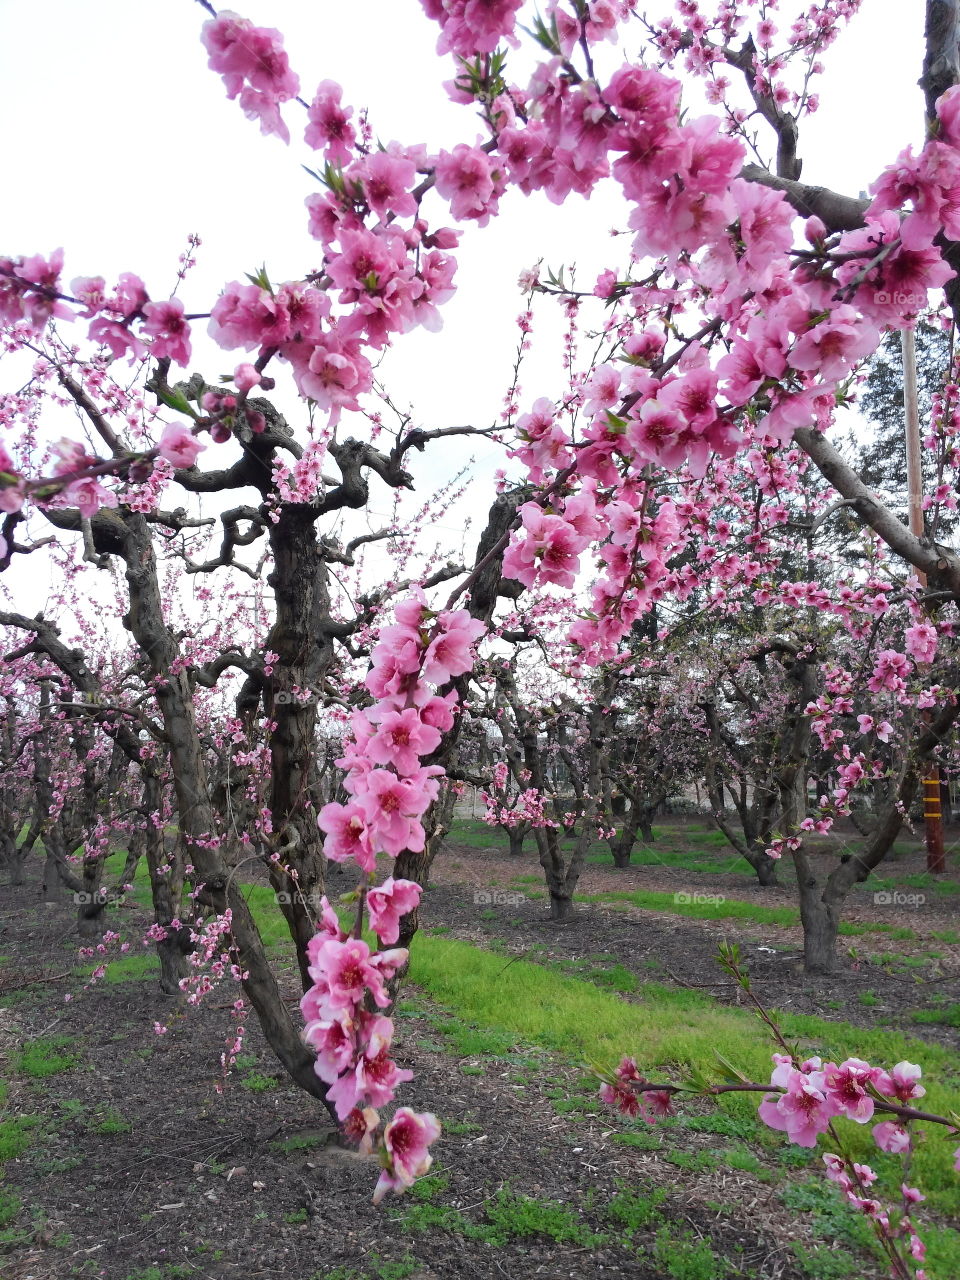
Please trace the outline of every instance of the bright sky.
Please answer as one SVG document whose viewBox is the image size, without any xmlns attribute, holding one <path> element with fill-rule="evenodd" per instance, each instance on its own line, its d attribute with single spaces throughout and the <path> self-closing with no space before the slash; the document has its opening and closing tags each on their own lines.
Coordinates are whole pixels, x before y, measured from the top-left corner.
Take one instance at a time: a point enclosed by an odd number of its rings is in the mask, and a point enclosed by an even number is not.
<svg viewBox="0 0 960 1280">
<path fill-rule="evenodd" d="M 300 166 L 316 160 L 300 139 L 302 108 L 289 105 L 292 145 L 264 137 L 226 97 L 221 78 L 207 70 L 199 33 L 206 14 L 194 0 L 46 0 L 42 5 L 0 0 L 0 114 L 5 122 L 0 148 L 7 197 L 0 204 L 0 252 L 30 254 L 65 247 L 65 277 L 137 271 L 154 297 L 167 296 L 189 231 L 202 236 L 199 264 L 181 291 L 189 310 L 207 310 L 221 285 L 266 262 L 272 280 L 299 278 L 319 261 L 318 245 L 307 237 L 303 200 L 316 186 Z M 412 403 L 421 425 L 489 424 L 499 411 L 517 341 L 518 273 L 542 257 L 550 265 L 578 262 L 580 284 L 590 286 L 603 267 L 622 267 L 627 242 L 608 237 L 621 206 L 600 190 L 589 203 L 570 201 L 564 209 L 511 192 L 498 219 L 483 231 L 469 228 L 460 249 L 459 294 L 444 309 L 444 332 L 404 335 L 383 366 L 386 382 L 397 403 Z M 474 136 L 468 109 L 449 103 L 439 83 L 451 75 L 450 60 L 435 55 L 436 26 L 426 20 L 418 0 L 350 0 L 350 4 L 303 4 L 301 0 L 258 0 L 240 11 L 256 23 L 280 28 L 307 98 L 322 78 L 341 82 L 346 102 L 369 107 L 375 136 L 439 148 Z M 864 0 L 861 14 L 826 56 L 819 113 L 802 127 L 803 177 L 855 195 L 908 143 L 922 140 L 922 100 L 916 82 L 921 70 L 923 6 L 890 0 Z M 542 343 L 521 376 L 525 402 L 557 392 L 555 365 L 560 326 L 540 303 Z M 211 381 L 236 362 L 195 341 L 198 365 Z M 17 576 L 17 590 L 43 602 L 38 565 Z M 474 450 L 444 447 L 441 470 L 430 466 L 425 483 Z M 488 475 L 498 463 L 489 455 L 478 469 Z M 490 492 L 486 485 L 475 511 L 485 512 Z"/>
</svg>

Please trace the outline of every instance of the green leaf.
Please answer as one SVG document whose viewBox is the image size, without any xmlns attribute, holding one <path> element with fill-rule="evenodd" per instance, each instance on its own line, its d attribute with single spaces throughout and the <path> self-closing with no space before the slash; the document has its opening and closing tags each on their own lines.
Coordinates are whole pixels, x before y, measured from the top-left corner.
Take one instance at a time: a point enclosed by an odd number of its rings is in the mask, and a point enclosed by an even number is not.
<svg viewBox="0 0 960 1280">
<path fill-rule="evenodd" d="M 168 388 L 158 388 L 155 392 L 158 400 L 169 408 L 194 418 L 198 417 L 195 411 L 181 391 Z"/>
</svg>

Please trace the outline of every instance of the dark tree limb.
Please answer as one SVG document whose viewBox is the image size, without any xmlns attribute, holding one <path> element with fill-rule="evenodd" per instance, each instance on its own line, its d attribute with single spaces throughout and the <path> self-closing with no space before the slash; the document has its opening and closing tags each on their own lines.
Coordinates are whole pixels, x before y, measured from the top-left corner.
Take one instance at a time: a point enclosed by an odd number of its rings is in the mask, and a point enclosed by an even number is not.
<svg viewBox="0 0 960 1280">
<path fill-rule="evenodd" d="M 777 175 L 756 164 L 748 164 L 743 167 L 740 176 L 748 181 L 760 184 L 783 192 L 790 205 L 803 217 L 818 216 L 830 232 L 853 230 L 865 226 L 864 214 L 871 201 L 848 197 L 821 186 L 804 183 Z"/>
<path fill-rule="evenodd" d="M 860 478 L 845 461 L 830 441 L 817 428 L 798 428 L 794 435 L 795 441 L 812 460 L 826 479 L 850 504 L 862 521 L 875 531 L 893 552 L 915 568 L 926 574 L 930 585 L 936 589 L 948 589 L 956 600 L 960 597 L 960 559 L 955 552 L 939 544 L 932 544 L 915 536 Z"/>
</svg>

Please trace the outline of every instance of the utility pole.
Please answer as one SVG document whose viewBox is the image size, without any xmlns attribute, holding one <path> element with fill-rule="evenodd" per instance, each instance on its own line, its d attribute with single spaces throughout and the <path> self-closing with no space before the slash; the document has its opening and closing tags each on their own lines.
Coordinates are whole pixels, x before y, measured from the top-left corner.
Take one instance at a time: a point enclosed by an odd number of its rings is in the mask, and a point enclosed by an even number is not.
<svg viewBox="0 0 960 1280">
<path fill-rule="evenodd" d="M 920 539 L 925 533 L 922 500 L 922 477 L 921 444 L 918 401 L 916 347 L 914 329 L 901 329 L 901 341 L 903 368 L 909 526 L 912 533 Z M 941 802 L 939 766 L 932 760 L 923 779 L 923 798 L 928 872 L 945 873 L 946 867 Z M 926 585 L 926 575 L 917 570 L 922 587 Z"/>
</svg>

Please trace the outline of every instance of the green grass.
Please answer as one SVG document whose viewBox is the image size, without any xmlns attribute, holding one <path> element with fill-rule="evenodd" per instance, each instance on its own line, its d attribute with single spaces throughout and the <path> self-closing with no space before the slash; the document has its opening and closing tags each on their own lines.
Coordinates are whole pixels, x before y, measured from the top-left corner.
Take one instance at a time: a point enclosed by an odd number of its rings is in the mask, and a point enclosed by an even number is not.
<svg viewBox="0 0 960 1280">
<path fill-rule="evenodd" d="M 159 963 L 155 950 L 151 948 L 140 953 L 125 954 L 109 961 L 106 965 L 105 973 L 101 981 L 109 985 L 119 985 L 124 983 L 142 981 L 159 973 Z M 89 964 L 76 968 L 76 974 L 81 977 L 89 977 L 97 966 Z"/>
<path fill-rule="evenodd" d="M 13 1055 L 14 1070 L 33 1079 L 42 1079 L 71 1069 L 78 1063 L 78 1056 L 73 1052 L 64 1052 L 76 1042 L 71 1037 L 43 1037 L 27 1042 L 19 1052 Z"/>
<path fill-rule="evenodd" d="M 912 1021 L 921 1024 L 930 1024 L 943 1025 L 960 1028 L 960 1003 L 955 1003 L 938 1009 L 922 1010 L 912 1014 Z"/>
<path fill-rule="evenodd" d="M 7 1160 L 18 1158 L 31 1144 L 33 1131 L 39 1123 L 39 1117 L 32 1115 L 20 1115 L 0 1118 L 0 1167 Z"/>
<path fill-rule="evenodd" d="M 108 1108 L 103 1115 L 90 1123 L 88 1127 L 91 1132 L 106 1136 L 115 1135 L 130 1132 L 133 1127 L 132 1123 L 124 1118 L 119 1112 L 112 1108 Z"/>
<path fill-rule="evenodd" d="M 679 895 L 655 891 L 610 891 L 589 895 L 579 895 L 578 902 L 638 908 L 705 920 L 739 919 L 758 924 L 778 925 L 784 927 L 800 926 L 801 921 L 799 908 L 787 907 L 771 907 L 748 901 L 728 898 L 718 903 L 706 903 L 677 901 Z M 894 939 L 911 940 L 917 937 L 914 929 L 879 923 L 863 923 L 841 922 L 838 932 L 842 936 L 855 936 L 872 933 L 882 933 Z"/>
<path fill-rule="evenodd" d="M 520 1043 L 549 1050 L 565 1059 L 611 1067 L 625 1054 L 633 1055 L 650 1076 L 691 1065 L 714 1076 L 718 1051 L 756 1080 L 769 1078 L 771 1041 L 752 1013 L 723 1006 L 699 991 L 679 990 L 655 982 L 639 983 L 629 1004 L 592 983 L 525 960 L 504 961 L 504 955 L 465 942 L 420 934 L 412 955 L 411 980 L 455 1014 L 458 1024 L 448 1029 L 470 1053 L 505 1053 Z M 803 1015 L 779 1014 L 783 1034 L 802 1043 L 804 1051 L 837 1061 L 853 1053 L 884 1066 L 904 1059 L 922 1063 L 928 1094 L 924 1105 L 943 1114 L 960 1110 L 960 1072 L 954 1052 L 886 1029 L 866 1029 Z M 952 1170 L 952 1145 L 933 1134 L 916 1153 L 911 1177 L 928 1196 L 931 1207 L 951 1216 L 960 1211 L 960 1182 Z M 448 1229 L 492 1244 L 502 1237 L 501 1225 L 523 1211 L 514 1198 L 502 1201 L 500 1223 L 471 1224 L 455 1210 L 431 1203 L 412 1204 L 403 1222 L 406 1230 Z M 755 1141 L 787 1166 L 809 1166 L 818 1153 L 790 1146 L 756 1120 L 756 1103 L 741 1095 L 725 1098 L 718 1105 L 718 1113 L 753 1127 Z M 878 1192 L 896 1200 L 901 1167 L 898 1161 L 878 1154 L 868 1132 L 847 1125 L 848 1146 L 856 1158 L 870 1161 L 879 1174 Z M 954 1231 L 929 1232 L 932 1278 L 947 1280 L 960 1273 L 960 1239 Z M 271 946 L 284 944 L 286 930 L 267 888 L 252 888 L 247 896 Z M 759 910 L 778 916 L 789 908 L 759 908 L 753 903 L 722 904 L 726 909 L 735 904 L 747 919 Z M 893 936 L 913 933 L 883 924 L 875 929 Z M 653 1135 L 622 1133 L 622 1139 L 659 1139 Z M 450 1018 L 442 1018 L 433 1026 L 446 1034 Z"/>
<path fill-rule="evenodd" d="M 638 890 L 634 891 L 611 891 L 590 895 L 581 895 L 578 901 L 597 904 L 621 903 L 643 909 L 665 912 L 691 918 L 714 920 L 721 919 L 747 919 L 756 923 L 781 925 L 787 927 L 801 923 L 799 908 L 771 907 L 740 900 L 728 899 L 720 903 L 677 902 L 678 895 L 664 892 Z"/>
<path fill-rule="evenodd" d="M 678 1235 L 667 1225 L 657 1233 L 653 1254 L 664 1275 L 672 1280 L 723 1280 L 729 1273 L 722 1269 L 721 1261 L 705 1241 L 695 1241 L 688 1234 Z"/>
<path fill-rule="evenodd" d="M 284 1154 L 291 1155 L 312 1149 L 319 1145 L 323 1145 L 327 1139 L 325 1135 L 317 1134 L 304 1134 L 302 1135 L 293 1135 L 286 1139 L 271 1142 L 270 1146 Z"/>
<path fill-rule="evenodd" d="M 650 1076 L 689 1064 L 716 1076 L 716 1052 L 722 1053 L 753 1079 L 769 1078 L 771 1043 L 754 1015 L 744 1010 L 724 1007 L 700 992 L 676 989 L 656 983 L 640 983 L 629 1004 L 585 981 L 521 959 L 505 967 L 502 956 L 464 942 L 419 937 L 412 959 L 410 979 L 476 1029 L 502 1032 L 505 1039 L 540 1045 L 569 1059 L 611 1067 L 625 1054 L 633 1055 Z M 881 1066 L 905 1060 L 922 1063 L 928 1094 L 924 1104 L 943 1114 L 960 1110 L 960 1077 L 956 1055 L 946 1048 L 921 1042 L 883 1028 L 866 1029 L 804 1015 L 780 1014 L 779 1021 L 788 1039 L 801 1041 L 805 1050 L 838 1062 L 853 1052 Z M 960 1182 L 952 1171 L 952 1147 L 935 1133 L 917 1150 L 913 1174 L 935 1208 L 955 1215 L 960 1209 Z M 755 1103 L 744 1097 L 729 1097 L 720 1102 L 716 1116 L 740 1122 L 731 1132 L 809 1162 L 811 1153 L 790 1147 L 755 1119 Z M 888 1156 L 879 1159 L 869 1134 L 848 1125 L 848 1141 L 857 1158 L 871 1161 L 881 1174 L 881 1190 L 896 1191 L 899 1164 Z M 654 1134 L 620 1134 L 627 1143 L 645 1139 L 659 1146 Z"/>
</svg>

